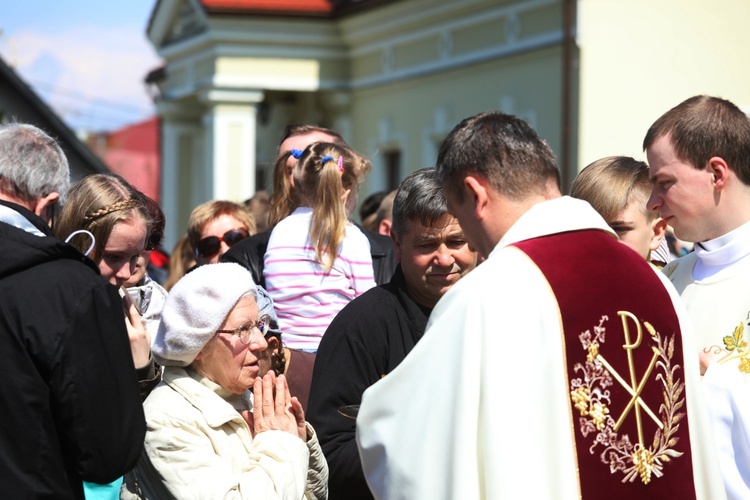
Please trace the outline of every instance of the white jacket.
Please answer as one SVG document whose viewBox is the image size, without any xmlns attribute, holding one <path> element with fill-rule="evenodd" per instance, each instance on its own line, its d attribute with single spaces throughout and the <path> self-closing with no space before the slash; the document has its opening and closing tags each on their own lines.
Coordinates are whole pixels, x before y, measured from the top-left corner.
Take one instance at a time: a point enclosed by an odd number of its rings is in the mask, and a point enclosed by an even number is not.
<svg viewBox="0 0 750 500">
<path fill-rule="evenodd" d="M 121 493 L 122 499 L 240 499 L 253 498 L 274 499 L 327 498 L 328 468 L 314 431 L 308 424 L 308 443 L 283 431 L 266 431 L 252 438 L 248 425 L 238 411 L 204 382 L 194 379 L 184 368 L 166 367 L 161 381 L 144 403 L 147 426 L 144 450 L 136 468 L 126 476 Z"/>
</svg>

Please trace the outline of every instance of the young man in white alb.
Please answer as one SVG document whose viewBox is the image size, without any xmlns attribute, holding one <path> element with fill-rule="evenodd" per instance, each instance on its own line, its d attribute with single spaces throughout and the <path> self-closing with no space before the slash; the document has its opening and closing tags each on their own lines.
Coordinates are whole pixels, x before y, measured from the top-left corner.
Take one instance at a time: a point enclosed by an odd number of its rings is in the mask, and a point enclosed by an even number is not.
<svg viewBox="0 0 750 500">
<path fill-rule="evenodd" d="M 750 333 L 746 332 L 750 321 L 750 168 L 750 120 L 738 107 L 726 100 L 705 96 L 696 96 L 686 100 L 660 117 L 649 129 L 644 142 L 654 186 L 648 208 L 659 213 L 681 240 L 695 242 L 695 251 L 669 264 L 663 271 L 676 287 L 688 309 L 699 344 L 703 385 L 716 439 L 727 495 L 731 498 L 750 498 L 750 370 Z"/>
</svg>

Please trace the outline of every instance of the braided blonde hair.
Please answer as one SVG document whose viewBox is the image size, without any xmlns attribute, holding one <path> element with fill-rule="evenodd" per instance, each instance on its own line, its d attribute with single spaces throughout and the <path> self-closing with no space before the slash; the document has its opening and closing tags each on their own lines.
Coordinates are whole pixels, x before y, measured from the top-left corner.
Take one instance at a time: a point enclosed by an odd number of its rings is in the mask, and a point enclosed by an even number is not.
<svg viewBox="0 0 750 500">
<path fill-rule="evenodd" d="M 83 218 L 87 226 L 89 226 L 95 223 L 97 219 L 116 211 L 137 208 L 139 204 L 138 200 L 131 199 L 123 200 L 97 210 L 91 211 L 85 214 Z"/>
<path fill-rule="evenodd" d="M 95 174 L 85 178 L 72 187 L 66 204 L 61 211 L 60 218 L 55 230 L 58 237 L 65 240 L 74 231 L 84 229 L 92 233 L 96 241 L 94 249 L 90 256 L 94 261 L 98 262 L 114 227 L 119 222 L 135 219 L 141 220 L 147 229 L 147 239 L 153 221 L 149 212 L 145 196 L 134 188 L 121 177 L 113 174 Z M 84 253 L 91 241 L 84 235 L 76 235 L 69 242 Z"/>
</svg>

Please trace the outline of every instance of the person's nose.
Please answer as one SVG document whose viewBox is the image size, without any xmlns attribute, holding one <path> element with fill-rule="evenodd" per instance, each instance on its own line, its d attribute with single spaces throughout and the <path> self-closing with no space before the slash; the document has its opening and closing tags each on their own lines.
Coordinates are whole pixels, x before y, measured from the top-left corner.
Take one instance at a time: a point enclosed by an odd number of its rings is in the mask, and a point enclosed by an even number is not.
<svg viewBox="0 0 750 500">
<path fill-rule="evenodd" d="M 225 243 L 224 241 L 221 241 L 220 245 L 220 249 L 218 255 L 219 258 L 229 250 L 230 246 Z"/>
<path fill-rule="evenodd" d="M 135 271 L 135 263 L 126 263 L 119 268 L 115 274 L 115 278 L 122 283 L 128 280 Z"/>
<path fill-rule="evenodd" d="M 248 347 L 254 352 L 258 352 L 266 350 L 268 347 L 268 343 L 264 336 L 257 332 L 251 337 L 251 341 Z"/>
<path fill-rule="evenodd" d="M 663 200 L 661 196 L 656 191 L 654 188 L 651 193 L 647 202 L 647 209 L 656 212 L 660 212 L 663 204 Z"/>
<path fill-rule="evenodd" d="M 435 255 L 435 262 L 437 266 L 444 267 L 451 267 L 455 260 L 451 251 L 445 244 L 441 244 L 438 248 Z"/>
</svg>

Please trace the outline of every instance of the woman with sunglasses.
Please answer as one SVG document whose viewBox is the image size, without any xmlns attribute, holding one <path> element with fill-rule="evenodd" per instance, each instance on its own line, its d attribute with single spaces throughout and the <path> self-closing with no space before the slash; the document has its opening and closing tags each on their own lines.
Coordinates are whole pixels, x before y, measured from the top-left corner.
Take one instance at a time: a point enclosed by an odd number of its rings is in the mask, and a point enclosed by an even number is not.
<svg viewBox="0 0 750 500">
<path fill-rule="evenodd" d="M 227 200 L 212 200 L 196 207 L 191 214 L 188 224 L 188 238 L 196 257 L 197 265 L 219 262 L 219 258 L 234 244 L 255 233 L 255 224 L 251 214 L 241 205 Z"/>
<path fill-rule="evenodd" d="M 285 376 L 275 376 L 262 361 L 269 347 L 265 339 L 270 319 L 258 309 L 256 287 L 249 272 L 238 264 L 220 263 L 201 266 L 184 276 L 169 293 L 153 348 L 157 361 L 165 367 L 163 380 L 144 403 L 147 427 L 143 454 L 135 470 L 127 475 L 120 498 L 176 499 L 191 498 L 277 499 L 327 498 L 328 466 L 312 427 L 307 424 L 299 401 L 291 396 Z"/>
</svg>

